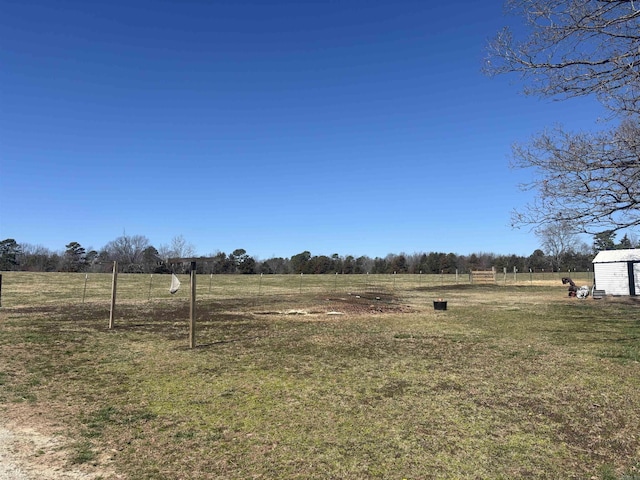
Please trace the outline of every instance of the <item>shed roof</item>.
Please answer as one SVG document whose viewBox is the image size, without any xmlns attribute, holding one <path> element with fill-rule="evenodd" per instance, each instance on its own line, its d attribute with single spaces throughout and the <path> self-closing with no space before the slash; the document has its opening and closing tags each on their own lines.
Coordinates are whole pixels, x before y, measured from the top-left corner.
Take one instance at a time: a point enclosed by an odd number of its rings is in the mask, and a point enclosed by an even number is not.
<svg viewBox="0 0 640 480">
<path fill-rule="evenodd" d="M 597 254 L 592 263 L 602 263 L 623 262 L 636 261 L 640 262 L 640 249 L 622 249 L 618 250 L 609 250 L 601 251 Z"/>
</svg>

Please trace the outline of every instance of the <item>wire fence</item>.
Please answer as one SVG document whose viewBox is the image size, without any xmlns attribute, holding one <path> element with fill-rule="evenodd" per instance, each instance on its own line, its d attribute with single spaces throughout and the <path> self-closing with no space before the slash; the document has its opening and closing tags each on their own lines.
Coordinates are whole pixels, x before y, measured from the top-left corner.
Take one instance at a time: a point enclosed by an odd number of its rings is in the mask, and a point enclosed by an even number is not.
<svg viewBox="0 0 640 480">
<path fill-rule="evenodd" d="M 199 274 L 196 278 L 196 296 L 198 301 L 252 298 L 257 303 L 276 296 L 293 296 L 305 294 L 348 295 L 371 297 L 399 296 L 407 292 L 456 285 L 474 285 L 473 278 L 468 274 L 393 274 L 249 275 Z M 112 299 L 112 273 L 50 273 L 28 272 L 3 272 L 1 278 L 0 307 L 34 306 L 55 304 L 108 303 Z M 169 293 L 171 274 L 125 274 L 119 273 L 117 279 L 117 302 L 170 301 L 174 299 L 188 299 L 190 295 L 190 278 L 189 274 L 177 275 L 182 285 L 174 295 Z M 593 282 L 593 272 L 498 272 L 491 283 L 498 286 L 529 286 L 560 285 L 562 277 L 570 276 L 577 284 L 592 286 Z"/>
</svg>

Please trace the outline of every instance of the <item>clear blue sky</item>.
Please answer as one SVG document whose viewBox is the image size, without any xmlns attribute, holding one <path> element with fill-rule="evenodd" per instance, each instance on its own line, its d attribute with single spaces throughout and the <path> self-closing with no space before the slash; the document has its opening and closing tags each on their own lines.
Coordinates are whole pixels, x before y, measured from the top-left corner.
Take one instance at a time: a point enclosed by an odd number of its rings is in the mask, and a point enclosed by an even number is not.
<svg viewBox="0 0 640 480">
<path fill-rule="evenodd" d="M 97 250 L 123 233 L 146 236 L 156 248 L 180 234 L 202 255 L 242 248 L 255 257 L 290 256 L 298 253 L 384 256 L 389 253 L 442 251 L 463 254 L 486 252 L 529 255 L 539 244 L 531 231 L 510 229 L 510 211 L 525 204 L 532 195 L 517 189 L 530 173 L 509 169 L 510 146 L 557 122 L 574 129 L 593 123 L 597 106 L 589 102 L 554 102 L 522 96 L 518 78 L 487 78 L 480 73 L 487 43 L 501 26 L 518 21 L 503 14 L 502 0 L 445 2 L 405 1 L 265 1 L 255 0 L 135 1 L 0 0 L 0 236 L 61 251 L 72 240 Z"/>
</svg>

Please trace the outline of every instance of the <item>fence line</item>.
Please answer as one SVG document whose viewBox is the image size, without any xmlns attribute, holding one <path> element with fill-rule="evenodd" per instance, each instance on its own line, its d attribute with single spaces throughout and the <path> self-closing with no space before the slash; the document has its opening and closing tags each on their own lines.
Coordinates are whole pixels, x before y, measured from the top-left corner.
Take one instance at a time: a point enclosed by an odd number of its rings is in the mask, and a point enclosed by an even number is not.
<svg viewBox="0 0 640 480">
<path fill-rule="evenodd" d="M 365 295 L 380 292 L 401 295 L 403 291 L 427 290 L 440 286 L 471 285 L 470 274 L 325 274 L 313 275 L 277 274 L 251 275 L 199 274 L 196 283 L 198 301 L 213 301 L 232 298 L 255 298 L 258 302 L 271 296 L 311 294 L 344 295 Z M 3 272 L 2 307 L 54 304 L 110 302 L 112 274 L 108 273 L 52 273 L 30 272 Z M 169 293 L 170 274 L 129 274 L 119 273 L 118 278 L 118 302 L 189 299 L 189 274 L 177 274 L 183 286 L 174 296 Z M 559 285 L 562 277 L 569 275 L 577 283 L 591 285 L 593 281 L 593 272 L 527 272 L 521 273 L 497 272 L 495 284 L 499 286 L 522 286 Z"/>
<path fill-rule="evenodd" d="M 401 295 L 403 291 L 427 290 L 434 287 L 471 284 L 470 274 L 381 274 L 265 275 L 221 275 L 199 274 L 196 283 L 198 300 L 210 300 L 234 298 L 253 298 L 257 300 L 279 295 L 323 294 L 332 295 L 357 295 L 392 294 Z M 111 285 L 112 275 L 108 273 L 51 273 L 29 272 L 3 272 L 2 307 L 59 303 L 109 302 L 111 295 Z M 133 274 L 119 273 L 118 278 L 118 301 L 145 301 L 189 298 L 189 274 L 178 274 L 182 287 L 174 296 L 169 293 L 170 275 L 156 274 Z M 569 275 L 577 283 L 588 285 L 593 284 L 593 272 L 497 272 L 495 284 L 499 286 L 530 286 L 559 284 L 562 277 Z"/>
</svg>

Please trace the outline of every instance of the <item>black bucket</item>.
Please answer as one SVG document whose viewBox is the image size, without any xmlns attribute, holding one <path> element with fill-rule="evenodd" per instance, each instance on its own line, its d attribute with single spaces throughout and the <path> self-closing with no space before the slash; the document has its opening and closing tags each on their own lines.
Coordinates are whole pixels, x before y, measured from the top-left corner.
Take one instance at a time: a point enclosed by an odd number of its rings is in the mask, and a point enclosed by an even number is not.
<svg viewBox="0 0 640 480">
<path fill-rule="evenodd" d="M 434 310 L 440 310 L 442 311 L 447 310 L 447 301 L 435 301 L 433 302 L 434 306 Z"/>
</svg>

